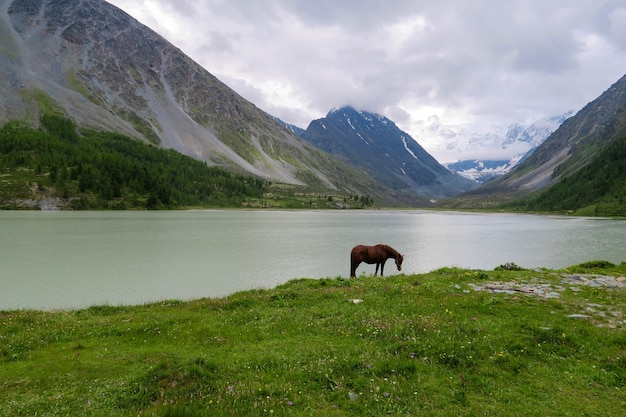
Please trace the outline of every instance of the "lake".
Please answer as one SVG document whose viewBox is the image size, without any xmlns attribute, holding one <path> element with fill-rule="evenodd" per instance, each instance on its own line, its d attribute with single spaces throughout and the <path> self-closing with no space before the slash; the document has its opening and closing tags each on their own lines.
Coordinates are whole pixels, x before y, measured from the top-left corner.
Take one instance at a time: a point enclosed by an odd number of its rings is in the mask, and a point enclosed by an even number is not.
<svg viewBox="0 0 626 417">
<path fill-rule="evenodd" d="M 527 268 L 559 268 L 598 259 L 619 263 L 626 260 L 626 220 L 620 220 L 529 215 L 387 210 L 295 211 L 198 210 L 194 211 L 70 212 L 0 211 L 0 310 L 29 308 L 38 309 L 79 308 L 95 305 L 139 304 L 153 301 L 223 296 L 241 290 L 272 287 L 294 278 L 349 277 L 349 252 L 355 244 L 387 243 L 405 255 L 403 274 L 426 272 L 446 266 L 489 270 L 510 261 Z M 375 266 L 362 264 L 356 274 L 373 274 Z M 386 265 L 385 275 L 397 274 L 395 265 L 391 259 Z"/>
</svg>

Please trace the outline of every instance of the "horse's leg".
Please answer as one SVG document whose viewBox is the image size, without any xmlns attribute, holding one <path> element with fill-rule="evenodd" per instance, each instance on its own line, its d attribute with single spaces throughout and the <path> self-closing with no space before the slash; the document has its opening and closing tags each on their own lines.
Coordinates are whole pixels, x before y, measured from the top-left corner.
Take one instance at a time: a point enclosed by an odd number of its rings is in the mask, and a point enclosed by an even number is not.
<svg viewBox="0 0 626 417">
<path fill-rule="evenodd" d="M 356 270 L 360 262 L 351 261 L 351 266 L 350 275 L 351 279 L 352 277 L 356 277 Z"/>
<path fill-rule="evenodd" d="M 386 259 L 382 261 L 381 264 L 381 278 L 383 275 L 383 271 L 386 260 Z"/>
<path fill-rule="evenodd" d="M 376 263 L 376 267 L 374 276 L 377 276 L 378 271 L 380 263 Z"/>
</svg>

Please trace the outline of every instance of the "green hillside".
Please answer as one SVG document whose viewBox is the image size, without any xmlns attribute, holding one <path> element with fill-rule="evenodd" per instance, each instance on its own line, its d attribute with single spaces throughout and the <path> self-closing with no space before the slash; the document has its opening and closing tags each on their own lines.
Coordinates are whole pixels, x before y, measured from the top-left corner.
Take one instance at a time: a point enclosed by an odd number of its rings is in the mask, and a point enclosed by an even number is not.
<svg viewBox="0 0 626 417">
<path fill-rule="evenodd" d="M 626 216 L 626 136 L 623 136 L 610 144 L 595 157 L 592 162 L 545 190 L 516 202 L 512 206 L 525 211 L 556 212 L 565 212 L 578 215 L 616 216 Z"/>
<path fill-rule="evenodd" d="M 260 198 L 269 185 L 266 181 L 247 176 L 237 175 L 215 167 L 209 167 L 204 163 L 171 150 L 164 150 L 118 134 L 94 131 L 84 131 L 79 134 L 73 121 L 56 115 L 44 115 L 41 121 L 41 129 L 32 129 L 18 122 L 9 122 L 0 129 L 0 206 L 7 208 L 27 207 L 29 201 L 45 198 L 59 198 L 65 207 L 76 209 L 174 208 L 196 206 L 240 206 L 246 198 Z"/>
</svg>

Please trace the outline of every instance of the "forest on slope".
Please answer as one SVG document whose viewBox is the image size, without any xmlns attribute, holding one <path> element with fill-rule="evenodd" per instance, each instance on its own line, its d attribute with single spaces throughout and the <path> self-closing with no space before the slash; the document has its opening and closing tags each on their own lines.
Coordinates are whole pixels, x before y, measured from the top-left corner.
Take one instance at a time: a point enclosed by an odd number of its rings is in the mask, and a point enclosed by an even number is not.
<svg viewBox="0 0 626 417">
<path fill-rule="evenodd" d="M 525 211 L 556 212 L 587 216 L 626 216 L 626 136 L 622 136 L 605 147 L 591 162 L 572 174 L 546 189 L 511 204 L 514 208 Z"/>
<path fill-rule="evenodd" d="M 237 208 L 244 207 L 267 208 L 365 208 L 375 205 L 373 198 L 367 195 L 352 195 L 334 190 L 318 189 L 276 183 L 246 174 L 240 174 L 213 166 L 170 149 L 163 149 L 118 133 L 79 129 L 73 120 L 55 113 L 47 113 L 41 117 L 39 129 L 32 128 L 27 122 L 17 120 L 6 123 L 0 130 L 0 209 L 165 209 L 198 208 Z"/>
<path fill-rule="evenodd" d="M 83 131 L 79 134 L 73 121 L 63 116 L 47 114 L 41 118 L 41 128 L 33 129 L 18 121 L 9 122 L 0 129 L 0 207 L 9 208 L 28 207 L 28 200 L 46 197 L 59 198 L 63 203 L 64 208 L 79 209 L 123 209 L 142 208 L 149 209 L 189 207 L 238 207 L 248 198 L 260 199 L 270 184 L 266 181 L 255 177 L 235 174 L 183 155 L 173 150 L 164 150 L 116 133 L 93 131 Z"/>
</svg>

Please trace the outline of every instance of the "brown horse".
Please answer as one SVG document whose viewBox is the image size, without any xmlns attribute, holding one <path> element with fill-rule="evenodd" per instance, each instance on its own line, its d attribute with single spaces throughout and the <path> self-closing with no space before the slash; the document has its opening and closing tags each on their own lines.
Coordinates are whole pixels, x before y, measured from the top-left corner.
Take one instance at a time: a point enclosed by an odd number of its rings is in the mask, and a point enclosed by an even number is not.
<svg viewBox="0 0 626 417">
<path fill-rule="evenodd" d="M 383 271 L 386 260 L 390 258 L 394 258 L 398 271 L 401 271 L 401 268 L 404 256 L 389 246 L 384 244 L 379 244 L 374 246 L 356 245 L 351 252 L 351 264 L 350 277 L 356 277 L 356 270 L 361 262 L 365 262 L 368 264 L 376 264 L 375 277 L 377 273 L 380 265 L 381 276 L 383 276 Z"/>
</svg>

